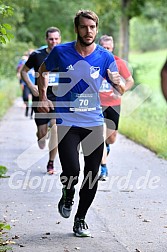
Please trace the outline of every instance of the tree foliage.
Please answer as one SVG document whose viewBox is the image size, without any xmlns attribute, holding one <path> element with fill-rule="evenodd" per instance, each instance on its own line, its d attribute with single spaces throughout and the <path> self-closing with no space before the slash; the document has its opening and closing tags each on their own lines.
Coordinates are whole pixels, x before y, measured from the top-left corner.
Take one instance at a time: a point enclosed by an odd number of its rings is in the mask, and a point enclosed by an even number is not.
<svg viewBox="0 0 167 252">
<path fill-rule="evenodd" d="M 144 8 L 142 8 L 142 16 L 146 18 L 147 20 L 151 21 L 156 19 L 166 30 L 167 28 L 167 4 L 166 0 L 147 0 L 145 4 Z"/>
<path fill-rule="evenodd" d="M 114 36 L 113 37 L 115 42 L 118 42 L 119 31 L 120 17 L 121 14 L 120 9 L 120 1 L 107 1 L 109 0 L 103 1 L 103 5 L 101 2 L 101 0 L 93 0 L 94 4 L 95 7 L 96 5 L 96 11 L 100 19 L 100 23 L 99 28 L 98 38 L 100 38 L 100 36 L 105 34 Z"/>
<path fill-rule="evenodd" d="M 139 18 L 136 17 L 131 20 L 130 25 L 130 35 L 131 33 L 130 40 L 131 50 L 136 51 L 146 52 L 147 51 L 156 50 L 166 48 L 167 34 L 164 27 L 159 23 L 157 19 L 155 19 L 151 22 L 148 22 L 145 18 L 137 17 Z M 147 36 L 143 36 L 146 32 Z"/>
<path fill-rule="evenodd" d="M 166 26 L 167 22 L 167 8 L 164 8 L 167 0 L 104 0 L 102 3 L 101 0 L 91 0 L 87 2 L 80 0 L 67 1 L 65 0 L 50 0 L 46 1 L 36 0 L 0 0 L 0 48 L 8 51 L 9 59 L 0 58 L 0 74 L 5 73 L 4 62 L 10 61 L 10 64 L 7 64 L 8 68 L 8 72 L 15 68 L 18 58 L 22 56 L 22 53 L 30 47 L 35 48 L 45 44 L 45 30 L 51 26 L 57 26 L 62 32 L 62 41 L 64 42 L 76 39 L 73 24 L 73 19 L 76 12 L 80 9 L 90 9 L 96 12 L 100 19 L 99 28 L 99 32 L 97 36 L 97 41 L 102 34 L 112 35 L 114 38 L 117 54 L 119 47 L 126 51 L 121 55 L 128 55 L 129 49 L 129 37 L 131 37 L 129 26 L 129 20 L 133 19 L 133 17 L 140 16 L 140 17 L 137 21 L 142 23 L 141 16 L 145 19 L 145 24 L 151 20 L 158 20 L 160 25 Z M 10 46 L 7 41 L 11 38 L 10 31 L 14 34 L 14 39 L 10 40 Z M 135 27 L 139 28 L 137 22 Z M 137 41 L 137 36 L 133 38 Z M 154 38 L 149 38 L 150 42 Z M 4 58 L 6 54 L 2 52 Z M 12 24 L 12 31 L 10 24 Z M 138 44 L 140 46 L 140 40 Z M 13 11 L 13 17 L 12 14 L 12 9 Z M 145 33 L 144 29 L 142 32 Z M 2 44 L 2 39 L 4 44 Z"/>
<path fill-rule="evenodd" d="M 9 6 L 2 4 L 2 1 L 0 1 L 0 21 L 1 19 L 0 28 L 0 44 L 4 43 L 4 44 L 12 38 L 13 38 L 13 34 L 9 32 L 11 29 L 11 25 L 7 23 L 4 23 L 4 19 L 9 16 L 13 15 L 13 8 Z"/>
<path fill-rule="evenodd" d="M 69 1 L 67 7 L 67 1 L 65 0 L 60 1 L 58 0 L 42 1 L 38 0 L 34 1 L 35 3 L 31 0 L 32 4 L 26 7 L 20 6 L 20 11 L 23 15 L 23 19 L 19 24 L 19 22 L 15 25 L 19 28 L 16 31 L 16 36 L 18 40 L 26 42 L 32 41 L 37 47 L 44 43 L 45 43 L 45 30 L 51 26 L 55 26 L 59 28 L 62 32 L 62 37 L 63 41 L 67 41 L 75 39 L 75 35 L 73 31 L 73 18 L 78 9 L 83 9 L 88 8 L 92 9 L 93 7 L 92 2 L 88 3 L 78 0 Z"/>
</svg>

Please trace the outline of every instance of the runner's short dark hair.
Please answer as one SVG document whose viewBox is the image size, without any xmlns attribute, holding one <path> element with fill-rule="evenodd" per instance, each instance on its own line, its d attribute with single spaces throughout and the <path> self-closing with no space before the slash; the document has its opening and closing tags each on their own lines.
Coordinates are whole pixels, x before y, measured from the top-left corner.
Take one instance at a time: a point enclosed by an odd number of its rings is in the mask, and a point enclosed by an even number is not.
<svg viewBox="0 0 167 252">
<path fill-rule="evenodd" d="M 93 11 L 89 10 L 79 10 L 76 14 L 75 18 L 74 19 L 74 23 L 75 27 L 78 27 L 79 25 L 79 21 L 80 17 L 84 17 L 92 20 L 96 23 L 96 27 L 98 27 L 99 21 L 99 19 L 97 15 Z"/>
<path fill-rule="evenodd" d="M 47 29 L 45 33 L 46 34 L 46 38 L 48 38 L 48 35 L 49 33 L 58 32 L 61 37 L 61 33 L 59 29 L 60 28 L 54 27 L 51 27 L 47 28 Z"/>
</svg>

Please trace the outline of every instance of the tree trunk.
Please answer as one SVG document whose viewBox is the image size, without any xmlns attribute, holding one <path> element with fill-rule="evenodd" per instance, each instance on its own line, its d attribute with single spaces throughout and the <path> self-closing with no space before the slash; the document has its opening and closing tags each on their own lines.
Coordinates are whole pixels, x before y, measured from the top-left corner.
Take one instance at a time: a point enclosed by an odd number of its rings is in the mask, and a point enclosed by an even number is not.
<svg viewBox="0 0 167 252">
<path fill-rule="evenodd" d="M 121 0 L 121 15 L 120 32 L 120 39 L 119 52 L 119 56 L 127 61 L 128 61 L 129 47 L 129 21 L 130 19 L 127 14 L 126 11 L 130 2 L 130 0 Z"/>
</svg>

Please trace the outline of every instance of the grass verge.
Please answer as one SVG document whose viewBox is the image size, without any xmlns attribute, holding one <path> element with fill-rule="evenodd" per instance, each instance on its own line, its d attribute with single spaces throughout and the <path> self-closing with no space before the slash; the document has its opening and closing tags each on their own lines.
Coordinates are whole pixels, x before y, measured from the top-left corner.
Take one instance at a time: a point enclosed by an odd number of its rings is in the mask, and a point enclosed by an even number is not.
<svg viewBox="0 0 167 252">
<path fill-rule="evenodd" d="M 157 52 L 149 52 L 141 54 L 133 54 L 131 57 L 131 66 L 139 64 L 140 68 L 137 75 L 137 81 L 139 82 L 137 88 L 133 90 L 122 98 L 122 110 L 120 118 L 119 132 L 125 135 L 129 138 L 135 141 L 148 148 L 154 152 L 160 157 L 167 159 L 167 105 L 161 91 L 160 84 L 160 70 L 165 61 L 167 55 L 167 51 L 159 51 Z"/>
<path fill-rule="evenodd" d="M 19 84 L 17 79 L 16 78 L 12 80 L 10 79 L 2 79 L 0 82 L 0 119 L 2 119 L 2 118 L 10 107 L 13 105 L 14 101 L 15 100 L 17 96 L 21 95 L 20 90 Z"/>
</svg>

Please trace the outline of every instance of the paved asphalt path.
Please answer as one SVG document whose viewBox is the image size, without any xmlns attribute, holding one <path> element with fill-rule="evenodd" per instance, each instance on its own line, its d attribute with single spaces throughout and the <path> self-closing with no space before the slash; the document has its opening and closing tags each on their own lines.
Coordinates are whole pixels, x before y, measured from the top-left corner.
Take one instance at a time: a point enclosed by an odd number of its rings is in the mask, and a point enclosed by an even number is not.
<svg viewBox="0 0 167 252">
<path fill-rule="evenodd" d="M 123 136 L 119 135 L 116 143 L 112 146 L 108 161 L 109 174 L 109 178 L 107 182 L 100 181 L 97 194 L 93 203 L 88 212 L 86 220 L 90 228 L 92 234 L 92 238 L 78 238 L 74 236 L 72 232 L 73 220 L 77 205 L 79 188 L 80 184 L 78 184 L 72 214 L 69 219 L 63 219 L 59 214 L 57 210 L 57 204 L 61 195 L 61 185 L 59 181 L 59 177 L 61 170 L 61 166 L 57 155 L 55 163 L 56 174 L 52 176 L 46 175 L 46 166 L 48 158 L 48 149 L 39 150 L 36 141 L 36 128 L 34 120 L 24 117 L 24 109 L 21 101 L 19 98 L 0 123 L 0 165 L 7 166 L 9 178 L 0 179 L 0 220 L 5 220 L 11 225 L 11 229 L 8 233 L 8 238 L 13 242 L 12 249 L 13 252 L 68 252 L 78 251 L 85 252 L 155 252 L 163 252 L 167 251 L 167 161 L 159 158 L 153 153 L 147 149 L 127 139 Z M 82 180 L 83 162 L 83 156 L 80 152 L 81 170 L 81 176 L 80 181 Z"/>
</svg>

